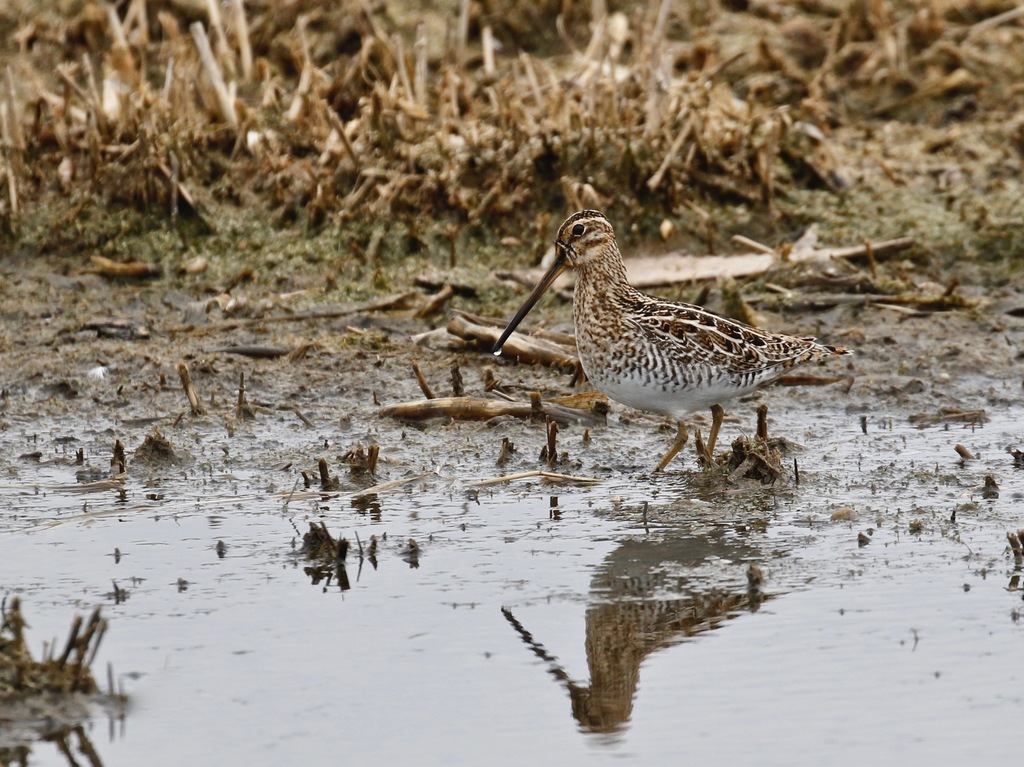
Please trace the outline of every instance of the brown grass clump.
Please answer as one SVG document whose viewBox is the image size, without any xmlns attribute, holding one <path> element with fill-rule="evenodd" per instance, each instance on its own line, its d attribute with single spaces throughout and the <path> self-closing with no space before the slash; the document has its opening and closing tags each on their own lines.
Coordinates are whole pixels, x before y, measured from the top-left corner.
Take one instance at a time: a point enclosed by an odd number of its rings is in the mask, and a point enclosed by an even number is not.
<svg viewBox="0 0 1024 767">
<path fill-rule="evenodd" d="M 84 626 L 81 616 L 75 618 L 63 652 L 58 656 L 54 655 L 55 647 L 40 661 L 33 660 L 24 637 L 25 622 L 20 609 L 20 600 L 16 597 L 3 607 L 0 628 L 0 700 L 14 696 L 47 692 L 68 693 L 97 693 L 98 688 L 90 670 L 107 625 L 97 608 Z"/>
<path fill-rule="evenodd" d="M 273 212 L 277 224 L 361 221 L 383 216 L 490 224 L 509 232 L 540 211 L 584 207 L 616 208 L 627 219 L 671 213 L 701 194 L 769 206 L 780 190 L 801 184 L 841 188 L 846 184 L 829 151 L 829 131 L 853 119 L 951 120 L 1020 92 L 1022 32 L 1010 2 L 806 2 L 800 6 L 756 0 L 701 4 L 623 3 L 620 11 L 606 12 L 604 3 L 462 1 L 454 19 L 435 11 L 349 0 L 329 6 L 310 0 L 255 5 L 132 0 L 113 5 L 84 3 L 68 16 L 29 0 L 17 0 L 0 11 L 0 32 L 8 43 L 0 61 L 0 224 L 14 236 L 27 209 L 50 197 L 62 201 L 63 224 L 72 224 L 94 207 L 129 207 L 197 222 L 199 234 L 211 223 L 203 211 L 215 202 Z M 51 244 L 74 240 L 75 228 L 57 226 Z"/>
</svg>

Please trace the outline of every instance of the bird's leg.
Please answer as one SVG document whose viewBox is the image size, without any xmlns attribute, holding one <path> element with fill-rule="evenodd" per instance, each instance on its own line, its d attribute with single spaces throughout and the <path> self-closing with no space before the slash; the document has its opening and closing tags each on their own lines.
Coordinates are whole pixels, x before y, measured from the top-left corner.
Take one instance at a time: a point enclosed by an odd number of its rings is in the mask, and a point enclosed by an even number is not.
<svg viewBox="0 0 1024 767">
<path fill-rule="evenodd" d="M 684 422 L 681 419 L 678 423 L 677 437 L 667 453 L 658 465 L 655 470 L 657 472 L 663 471 L 671 461 L 683 448 L 686 444 L 688 439 L 688 432 Z"/>
<path fill-rule="evenodd" d="M 714 461 L 714 452 L 718 436 L 724 417 L 724 410 L 720 404 L 715 404 L 711 406 L 712 420 L 712 425 L 709 433 L 709 437 L 706 450 L 706 457 L 709 461 L 709 465 L 713 465 Z"/>
</svg>

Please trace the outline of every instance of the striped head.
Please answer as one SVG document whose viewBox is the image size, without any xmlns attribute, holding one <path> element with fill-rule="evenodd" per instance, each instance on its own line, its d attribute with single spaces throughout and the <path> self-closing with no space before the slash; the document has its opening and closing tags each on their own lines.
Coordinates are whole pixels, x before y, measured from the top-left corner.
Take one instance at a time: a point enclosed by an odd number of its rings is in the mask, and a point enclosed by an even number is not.
<svg viewBox="0 0 1024 767">
<path fill-rule="evenodd" d="M 565 269 L 571 266 L 581 270 L 581 277 L 584 273 L 609 275 L 625 281 L 625 272 L 621 257 L 615 241 L 614 231 L 610 223 L 603 213 L 593 210 L 583 210 L 569 217 L 560 227 L 555 242 L 555 258 L 549 269 L 508 324 L 493 347 L 493 353 L 499 356 L 504 344 L 546 290 Z"/>
<path fill-rule="evenodd" d="M 559 228 L 555 243 L 558 260 L 566 259 L 575 268 L 585 267 L 610 258 L 621 259 L 616 243 L 613 227 L 604 214 L 595 210 L 584 210 L 571 215 Z"/>
</svg>

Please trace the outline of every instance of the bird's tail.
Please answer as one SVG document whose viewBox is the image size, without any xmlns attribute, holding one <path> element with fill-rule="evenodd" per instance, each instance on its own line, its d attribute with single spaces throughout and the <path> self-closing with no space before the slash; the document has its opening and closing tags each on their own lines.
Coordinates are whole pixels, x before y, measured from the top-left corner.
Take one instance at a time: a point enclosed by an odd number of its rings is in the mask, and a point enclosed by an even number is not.
<svg viewBox="0 0 1024 767">
<path fill-rule="evenodd" d="M 854 353 L 853 350 L 842 347 L 830 345 L 821 344 L 821 346 L 833 355 L 850 355 Z"/>
</svg>

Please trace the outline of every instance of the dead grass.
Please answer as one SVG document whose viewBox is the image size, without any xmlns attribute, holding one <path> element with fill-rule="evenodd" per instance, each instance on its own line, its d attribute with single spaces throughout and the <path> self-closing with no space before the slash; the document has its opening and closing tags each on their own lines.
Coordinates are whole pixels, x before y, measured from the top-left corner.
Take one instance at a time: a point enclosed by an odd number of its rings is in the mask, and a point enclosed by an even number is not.
<svg viewBox="0 0 1024 767">
<path fill-rule="evenodd" d="M 0 225 L 16 241 L 23 221 L 44 209 L 57 230 L 68 231 L 92 208 L 142 210 L 170 220 L 183 239 L 203 234 L 218 224 L 210 212 L 221 205 L 262 212 L 284 227 L 400 218 L 428 230 L 439 222 L 486 224 L 498 232 L 517 231 L 542 212 L 588 207 L 609 208 L 626 222 L 700 208 L 701 200 L 736 201 L 771 210 L 779 193 L 813 186 L 843 190 L 851 181 L 833 146 L 833 134 L 843 126 L 901 121 L 941 127 L 985 113 L 993 117 L 990 140 L 1019 163 L 1024 121 L 1010 117 L 1024 97 L 1024 29 L 1012 2 L 777 2 L 729 0 L 704 4 L 623 3 L 603 12 L 604 3 L 451 3 L 421 12 L 352 0 L 328 9 L 311 0 L 217 4 L 132 0 L 113 6 L 71 3 L 52 8 L 31 0 L 17 0 L 0 13 L 5 44 L 0 75 Z"/>
<path fill-rule="evenodd" d="M 46 692 L 69 693 L 97 693 L 98 688 L 90 669 L 107 626 L 97 608 L 83 627 L 82 617 L 76 617 L 72 624 L 71 631 L 63 651 L 58 656 L 56 646 L 51 646 L 42 659 L 37 661 L 32 656 L 24 636 L 26 624 L 20 609 L 20 600 L 16 596 L 2 606 L 2 622 L 0 626 L 0 700 L 13 696 Z"/>
</svg>

